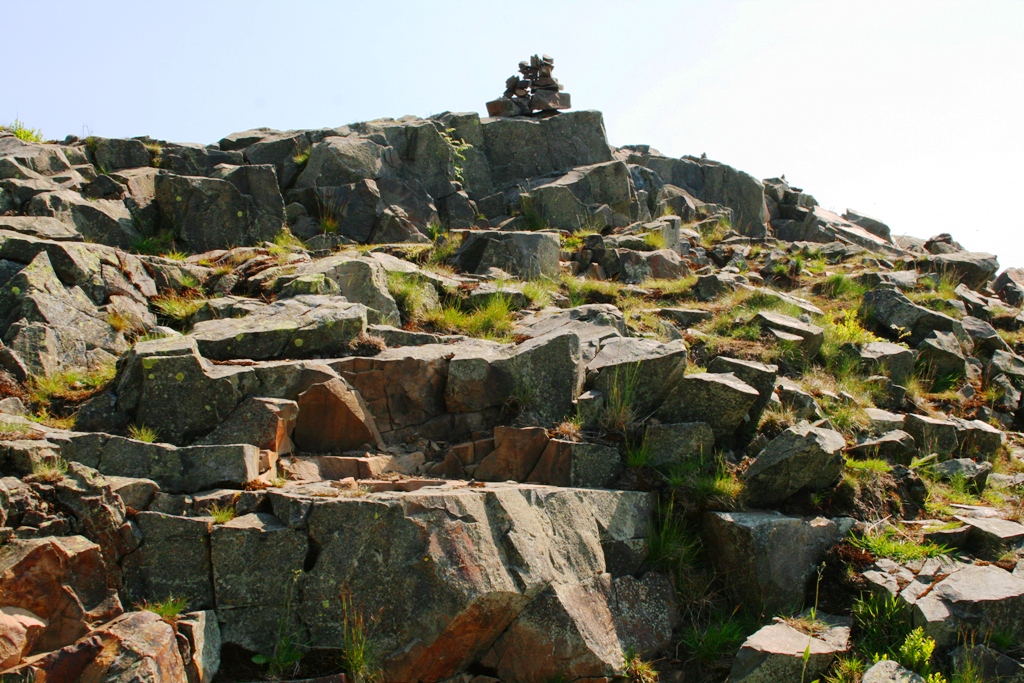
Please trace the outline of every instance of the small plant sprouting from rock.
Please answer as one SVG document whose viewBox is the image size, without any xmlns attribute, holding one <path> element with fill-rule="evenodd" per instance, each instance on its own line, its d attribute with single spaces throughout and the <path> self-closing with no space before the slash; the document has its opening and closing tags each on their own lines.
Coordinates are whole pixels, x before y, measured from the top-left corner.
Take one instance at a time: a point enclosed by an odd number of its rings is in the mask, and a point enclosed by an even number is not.
<svg viewBox="0 0 1024 683">
<path fill-rule="evenodd" d="M 60 481 L 65 475 L 68 469 L 68 462 L 59 457 L 54 458 L 50 457 L 34 462 L 32 466 L 32 474 L 37 481 L 53 484 Z"/>
<path fill-rule="evenodd" d="M 644 660 L 634 647 L 629 647 L 624 651 L 623 672 L 626 678 L 632 683 L 657 683 L 659 676 L 657 670 L 648 662 Z"/>
<path fill-rule="evenodd" d="M 355 604 L 350 587 L 345 586 L 341 593 L 341 603 L 343 616 L 342 625 L 342 640 L 341 647 L 343 664 L 348 680 L 354 683 L 375 683 L 382 679 L 380 648 L 374 637 L 373 630 L 376 622 L 372 619 L 367 620 L 362 605 Z"/>
<path fill-rule="evenodd" d="M 136 609 L 153 612 L 166 621 L 173 623 L 187 607 L 188 603 L 187 599 L 172 596 L 168 596 L 166 599 L 155 602 L 144 601 L 135 605 Z"/>
<path fill-rule="evenodd" d="M 137 425 L 133 423 L 128 428 L 129 437 L 138 441 L 149 443 L 153 443 L 157 441 L 158 437 L 158 432 L 154 429 L 150 427 Z"/>
<path fill-rule="evenodd" d="M 453 128 L 446 128 L 439 131 L 440 135 L 451 151 L 455 179 L 460 183 L 465 183 L 464 166 L 466 159 L 465 153 L 474 146 L 455 136 L 456 130 Z"/>
<path fill-rule="evenodd" d="M 235 506 L 221 506 L 216 504 L 208 508 L 207 512 L 213 519 L 215 524 L 220 525 L 228 522 L 234 519 L 238 515 Z"/>
<path fill-rule="evenodd" d="M 291 621 L 292 601 L 295 587 L 301 575 L 301 570 L 295 570 L 286 591 L 278 621 L 276 638 L 274 646 L 270 654 L 259 653 L 251 658 L 254 663 L 267 666 L 267 675 L 272 679 L 279 679 L 283 677 L 294 677 L 298 672 L 300 663 L 304 655 L 303 648 L 298 641 L 296 633 Z"/>
<path fill-rule="evenodd" d="M 24 142 L 43 143 L 44 139 L 41 130 L 27 127 L 20 119 L 15 118 L 13 122 L 9 124 L 0 126 L 0 130 L 11 133 L 16 137 Z"/>
<path fill-rule="evenodd" d="M 637 410 L 637 389 L 640 378 L 640 364 L 633 364 L 624 366 L 616 366 L 605 400 L 605 406 L 601 414 L 599 421 L 601 427 L 609 431 L 624 434 L 636 422 L 639 417 Z"/>
<path fill-rule="evenodd" d="M 357 356 L 374 356 L 379 354 L 387 348 L 387 344 L 382 338 L 368 334 L 364 332 L 360 332 L 349 344 L 349 348 L 352 353 Z"/>
</svg>

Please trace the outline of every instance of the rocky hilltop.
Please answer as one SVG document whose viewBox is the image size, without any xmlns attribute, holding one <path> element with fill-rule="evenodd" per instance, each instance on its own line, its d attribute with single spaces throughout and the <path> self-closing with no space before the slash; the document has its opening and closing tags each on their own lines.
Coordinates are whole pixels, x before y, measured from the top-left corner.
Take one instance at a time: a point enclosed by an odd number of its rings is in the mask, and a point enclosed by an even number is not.
<svg viewBox="0 0 1024 683">
<path fill-rule="evenodd" d="M 244 681 L 322 677 L 323 681 L 638 681 L 1024 681 L 1023 444 L 1017 430 L 1024 417 L 1024 271 L 999 269 L 995 256 L 966 251 L 946 233 L 927 240 L 892 236 L 885 223 L 854 210 L 837 216 L 782 178 L 761 179 L 704 157 L 670 158 L 645 145 L 610 147 L 599 112 L 579 111 L 532 119 L 449 113 L 304 131 L 249 130 L 204 146 L 143 138 L 42 141 L 23 129 L 0 135 L 0 667 L 4 681 Z"/>
</svg>

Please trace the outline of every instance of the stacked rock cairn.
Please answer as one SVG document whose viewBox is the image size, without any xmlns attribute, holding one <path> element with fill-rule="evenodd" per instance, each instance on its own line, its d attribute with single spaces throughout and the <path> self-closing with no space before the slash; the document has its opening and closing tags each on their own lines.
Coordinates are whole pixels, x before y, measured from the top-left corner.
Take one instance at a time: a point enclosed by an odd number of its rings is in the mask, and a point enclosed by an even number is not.
<svg viewBox="0 0 1024 683">
<path fill-rule="evenodd" d="M 506 89 L 502 97 L 487 103 L 488 115 L 492 117 L 543 116 L 552 115 L 558 111 L 570 108 L 570 94 L 563 92 L 563 87 L 552 75 L 554 64 L 553 58 L 546 54 L 541 56 L 533 55 L 529 61 L 520 61 L 519 66 L 519 75 L 512 75 L 506 82 Z"/>
</svg>

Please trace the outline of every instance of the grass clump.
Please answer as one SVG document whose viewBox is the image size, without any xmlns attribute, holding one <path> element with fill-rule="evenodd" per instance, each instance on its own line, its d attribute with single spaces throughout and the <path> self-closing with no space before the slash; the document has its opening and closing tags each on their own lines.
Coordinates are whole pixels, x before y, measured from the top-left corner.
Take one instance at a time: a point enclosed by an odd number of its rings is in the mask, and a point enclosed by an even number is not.
<svg viewBox="0 0 1024 683">
<path fill-rule="evenodd" d="M 236 508 L 233 506 L 221 506 L 214 503 L 207 511 L 209 515 L 213 518 L 215 524 L 224 524 L 236 518 L 237 514 Z"/>
<path fill-rule="evenodd" d="M 0 421 L 0 440 L 38 439 L 43 437 L 30 425 L 25 423 L 6 421 Z"/>
<path fill-rule="evenodd" d="M 174 249 L 174 234 L 169 229 L 152 236 L 141 238 L 133 242 L 131 248 L 135 253 L 155 256 L 167 252 L 172 252 Z"/>
<path fill-rule="evenodd" d="M 150 299 L 158 314 L 168 319 L 175 326 L 180 328 L 185 326 L 190 318 L 205 305 L 206 300 L 201 297 L 183 293 L 169 293 Z"/>
<path fill-rule="evenodd" d="M 855 299 L 862 297 L 865 291 L 864 287 L 844 273 L 836 273 L 828 276 L 815 287 L 816 294 L 833 299 L 840 299 L 844 300 Z"/>
<path fill-rule="evenodd" d="M 156 614 L 163 619 L 170 622 L 176 621 L 179 616 L 187 607 L 188 601 L 182 598 L 170 596 L 163 600 L 155 602 L 144 601 L 135 605 L 136 609 L 143 611 L 148 611 Z"/>
<path fill-rule="evenodd" d="M 268 249 L 272 255 L 281 256 L 289 254 L 293 251 L 306 249 L 305 243 L 286 228 L 282 228 L 273 238 L 273 246 Z"/>
<path fill-rule="evenodd" d="M 863 595 L 854 602 L 851 612 L 854 620 L 854 640 L 858 653 L 870 662 L 882 658 L 897 659 L 898 650 L 912 630 L 908 616 L 900 602 L 899 598 L 890 594 L 868 593 Z"/>
<path fill-rule="evenodd" d="M 308 161 L 311 152 L 311 148 L 307 148 L 293 155 L 292 160 L 296 165 L 301 167 L 305 165 Z"/>
<path fill-rule="evenodd" d="M 865 550 L 880 558 L 888 558 L 902 563 L 944 555 L 950 552 L 948 547 L 930 542 L 918 542 L 909 537 L 904 530 L 893 526 L 888 526 L 881 531 L 871 532 L 851 539 L 852 544 Z"/>
<path fill-rule="evenodd" d="M 55 483 L 60 481 L 65 475 L 68 469 L 68 463 L 63 458 L 57 457 L 55 458 L 48 458 L 34 462 L 32 466 L 32 475 L 36 480 L 47 483 Z"/>
<path fill-rule="evenodd" d="M 561 280 L 561 284 L 573 307 L 595 303 L 614 303 L 617 299 L 622 286 L 618 282 L 586 279 L 569 275 L 564 275 Z"/>
<path fill-rule="evenodd" d="M 44 139 L 41 130 L 28 127 L 19 119 L 16 117 L 12 123 L 0 126 L 0 130 L 14 134 L 17 138 L 25 142 L 39 143 L 43 143 Z"/>
<path fill-rule="evenodd" d="M 298 642 L 291 620 L 291 609 L 294 589 L 296 584 L 301 576 L 301 570 L 294 570 L 292 582 L 287 589 L 278 621 L 275 644 L 270 654 L 259 653 L 251 658 L 254 663 L 267 666 L 267 674 L 270 679 L 274 680 L 286 677 L 293 677 L 298 671 L 300 662 L 304 655 L 303 648 Z"/>
<path fill-rule="evenodd" d="M 128 428 L 129 437 L 135 440 L 150 443 L 156 442 L 158 438 L 158 433 L 155 429 L 145 426 L 140 426 L 132 423 Z"/>
<path fill-rule="evenodd" d="M 863 660 L 853 656 L 839 656 L 824 679 L 824 683 L 860 683 L 863 673 L 867 670 L 867 665 Z"/>
<path fill-rule="evenodd" d="M 658 673 L 651 663 L 644 661 L 639 653 L 632 647 L 628 647 L 624 653 L 623 672 L 626 678 L 632 683 L 656 683 L 659 679 Z"/>
<path fill-rule="evenodd" d="M 681 643 L 698 663 L 705 666 L 717 663 L 725 656 L 734 654 L 753 629 L 749 621 L 733 613 L 717 612 L 706 624 L 691 624 L 684 630 Z"/>
<path fill-rule="evenodd" d="M 627 441 L 625 458 L 626 466 L 632 468 L 640 468 L 645 466 L 649 463 L 651 455 L 651 451 L 649 443 L 645 436 L 644 438 L 638 441 Z"/>
<path fill-rule="evenodd" d="M 568 251 L 578 251 L 583 245 L 584 241 L 587 236 L 595 234 L 600 234 L 597 230 L 589 229 L 582 229 L 567 235 L 560 235 L 560 245 L 563 250 Z"/>
<path fill-rule="evenodd" d="M 421 322 L 435 303 L 436 297 L 431 284 L 422 281 L 413 274 L 398 272 L 388 272 L 387 277 L 387 286 L 390 293 L 395 300 L 403 321 L 405 324 Z"/>
<path fill-rule="evenodd" d="M 464 334 L 468 336 L 499 341 L 509 341 L 514 325 L 513 312 L 506 297 L 499 295 L 487 297 L 484 303 L 469 311 L 464 310 L 454 303 L 445 303 L 438 309 L 427 311 L 422 320 L 438 331 L 449 334 Z"/>
<path fill-rule="evenodd" d="M 637 404 L 637 390 L 640 378 L 640 363 L 616 365 L 605 399 L 605 403 L 598 420 L 600 426 L 607 431 L 623 434 L 639 419 Z"/>
<path fill-rule="evenodd" d="M 341 602 L 343 615 L 341 648 L 343 665 L 348 680 L 354 683 L 372 683 L 382 679 L 380 647 L 373 636 L 372 630 L 373 622 L 367 623 L 362 607 L 355 605 L 350 589 L 346 587 L 341 593 Z"/>
<path fill-rule="evenodd" d="M 666 240 L 664 234 L 659 231 L 653 231 L 644 234 L 642 240 L 644 245 L 651 250 L 660 250 L 666 248 Z"/>
<path fill-rule="evenodd" d="M 46 408 L 55 400 L 73 403 L 78 403 L 102 391 L 114 378 L 117 368 L 113 365 L 103 365 L 87 371 L 67 370 L 48 376 L 32 378 L 29 383 L 29 399 L 34 404 Z"/>
</svg>

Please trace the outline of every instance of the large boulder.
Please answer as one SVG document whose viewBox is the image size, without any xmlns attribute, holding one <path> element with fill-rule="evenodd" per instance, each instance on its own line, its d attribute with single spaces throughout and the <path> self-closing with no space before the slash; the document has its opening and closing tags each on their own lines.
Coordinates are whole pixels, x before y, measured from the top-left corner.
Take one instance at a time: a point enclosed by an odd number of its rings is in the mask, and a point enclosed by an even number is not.
<svg viewBox="0 0 1024 683">
<path fill-rule="evenodd" d="M 556 172 L 563 172 L 576 167 L 612 161 L 612 154 L 607 142 L 602 115 L 596 111 L 575 111 L 544 119 L 518 118 L 499 118 L 483 120 L 480 127 L 483 139 L 483 151 L 490 168 L 492 181 L 496 187 L 510 186 L 519 180 Z"/>
<path fill-rule="evenodd" d="M 366 306 L 347 302 L 337 297 L 317 295 L 301 295 L 266 305 L 241 318 L 222 318 L 197 323 L 190 334 L 196 341 L 200 352 L 204 357 L 216 360 L 244 359 L 265 360 L 288 358 L 332 357 L 345 355 L 352 340 L 366 330 Z"/>
<path fill-rule="evenodd" d="M 789 428 L 770 442 L 743 474 L 746 494 L 752 502 L 762 504 L 779 503 L 801 490 L 817 491 L 832 485 L 841 477 L 844 463 L 843 454 L 846 444 L 842 434 L 829 429 L 813 427 L 806 423 Z"/>
<path fill-rule="evenodd" d="M 566 309 L 548 308 L 519 320 L 514 329 L 514 334 L 528 338 L 534 338 L 558 331 L 572 331 L 580 338 L 582 355 L 587 362 L 593 360 L 605 341 L 615 337 L 627 337 L 627 330 L 622 312 L 612 304 L 588 304 Z"/>
<path fill-rule="evenodd" d="M 295 442 L 299 449 L 307 452 L 322 453 L 338 452 L 357 448 L 364 444 L 372 446 L 383 446 L 382 440 L 371 413 L 360 395 L 343 378 L 335 378 L 326 382 L 313 385 L 298 396 L 297 401 L 299 411 L 294 433 Z"/>
<path fill-rule="evenodd" d="M 624 222 L 629 222 L 631 201 L 635 201 L 636 195 L 629 170 L 625 164 L 618 160 L 604 163 L 576 168 L 558 179 L 531 189 L 528 196 L 523 196 L 523 201 L 552 227 L 574 231 L 591 224 L 593 211 L 599 207 L 606 206 Z"/>
<path fill-rule="evenodd" d="M 599 352 L 587 365 L 587 385 L 608 395 L 615 393 L 635 403 L 635 408 L 639 414 L 645 414 L 660 404 L 667 394 L 682 377 L 686 366 L 687 352 L 685 343 L 680 340 L 664 343 L 653 340 L 630 337 L 613 337 L 603 343 Z"/>
<path fill-rule="evenodd" d="M 384 175 L 386 150 L 384 146 L 368 139 L 356 136 L 341 137 L 330 136 L 312 146 L 304 169 L 295 182 L 295 188 L 339 186 L 358 182 L 365 179 L 374 179 Z"/>
<path fill-rule="evenodd" d="M 807 633 L 782 620 L 763 627 L 745 641 L 734 659 L 728 680 L 733 683 L 774 683 L 783 681 L 818 680 L 828 671 L 838 655 L 848 652 L 850 648 L 850 619 L 833 617 L 819 613 L 816 617 L 823 625 L 823 631 Z"/>
<path fill-rule="evenodd" d="M 764 364 L 752 361 L 730 358 L 726 356 L 716 356 L 707 367 L 708 371 L 714 373 L 731 373 L 758 391 L 760 397 L 751 407 L 748 413 L 745 430 L 749 435 L 756 431 L 762 411 L 768 405 L 772 398 L 778 374 L 778 366 L 771 364 Z"/>
<path fill-rule="evenodd" d="M 556 277 L 559 273 L 559 240 L 557 234 L 545 232 L 525 232 L 486 230 L 470 232 L 452 259 L 453 265 L 469 273 L 483 273 L 493 266 L 524 279 L 537 279 L 543 277 Z"/>
<path fill-rule="evenodd" d="M 857 349 L 861 367 L 869 374 L 887 374 L 896 384 L 901 384 L 913 373 L 916 359 L 912 351 L 904 346 L 888 342 L 870 342 Z"/>
<path fill-rule="evenodd" d="M 717 440 L 722 440 L 734 434 L 760 396 L 758 391 L 731 373 L 701 373 L 684 376 L 669 393 L 654 415 L 660 421 L 669 423 L 690 422 L 704 422 L 710 426 Z"/>
<path fill-rule="evenodd" d="M 105 245 L 128 249 L 140 236 L 134 225 L 132 215 L 123 202 L 105 199 L 89 200 L 77 193 L 70 190 L 59 190 L 35 195 L 27 206 L 26 214 L 37 216 L 51 216 L 74 228 L 86 239 Z"/>
<path fill-rule="evenodd" d="M 189 250 L 197 252 L 255 244 L 272 239 L 284 225 L 283 206 L 273 168 L 269 166 L 255 166 L 224 171 L 224 178 L 185 176 L 168 173 L 155 176 L 155 191 L 162 221 Z M 259 192 L 255 195 L 245 194 L 239 186 Z"/>
<path fill-rule="evenodd" d="M 896 288 L 881 287 L 869 291 L 865 294 L 858 314 L 867 327 L 887 336 L 901 340 L 905 338 L 910 344 L 915 345 L 936 331 L 952 333 L 963 343 L 969 340 L 960 322 L 950 317 L 915 304 Z"/>
<path fill-rule="evenodd" d="M 171 597 L 183 598 L 191 609 L 207 609 L 215 606 L 210 557 L 210 535 L 213 525 L 213 517 L 187 517 L 149 511 L 136 514 L 133 524 L 141 539 L 140 546 L 125 562 L 125 590 L 133 600 L 159 602 Z"/>
<path fill-rule="evenodd" d="M 917 362 L 921 369 L 923 375 L 950 385 L 966 377 L 967 373 L 967 362 L 958 340 L 953 334 L 937 331 L 918 345 L 918 353 Z"/>
<path fill-rule="evenodd" d="M 320 259 L 296 268 L 292 275 L 278 278 L 274 287 L 283 286 L 293 277 L 322 274 L 337 285 L 338 291 L 348 302 L 364 304 L 369 310 L 367 314 L 369 322 L 399 325 L 401 321 L 396 302 L 388 290 L 386 271 L 379 261 L 369 258 L 357 258 L 342 253 Z"/>
<path fill-rule="evenodd" d="M 809 360 L 814 358 L 818 353 L 824 341 L 824 329 L 811 323 L 806 323 L 794 317 L 770 311 L 759 311 L 754 318 L 756 323 L 781 339 L 795 339 L 803 357 Z"/>
<path fill-rule="evenodd" d="M 751 511 L 747 512 L 707 512 L 704 521 L 704 537 L 708 545 L 709 556 L 717 569 L 723 574 L 730 589 L 745 606 L 764 614 L 772 614 L 803 607 L 816 569 L 830 548 L 841 540 L 849 528 L 849 520 L 831 520 L 821 517 L 807 520 L 783 515 L 772 511 Z"/>
<path fill-rule="evenodd" d="M 995 274 L 999 270 L 998 258 L 992 254 L 977 252 L 958 251 L 951 253 L 932 254 L 918 260 L 918 267 L 923 270 L 950 275 L 957 281 L 975 290 L 981 289 Z"/>
</svg>

